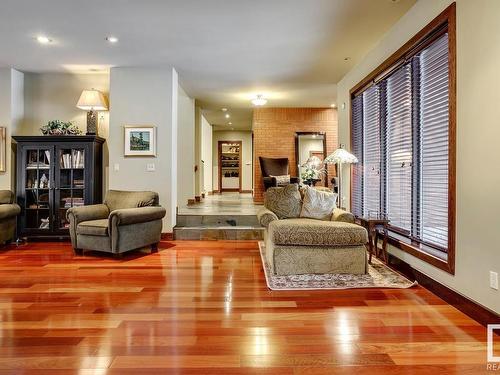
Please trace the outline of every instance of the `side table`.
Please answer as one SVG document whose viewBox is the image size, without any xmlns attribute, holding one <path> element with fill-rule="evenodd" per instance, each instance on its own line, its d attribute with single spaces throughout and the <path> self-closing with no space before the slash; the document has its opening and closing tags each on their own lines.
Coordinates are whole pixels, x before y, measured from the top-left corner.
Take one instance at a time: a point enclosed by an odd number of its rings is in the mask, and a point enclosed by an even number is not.
<svg viewBox="0 0 500 375">
<path fill-rule="evenodd" d="M 386 263 L 388 262 L 387 250 L 388 232 L 388 225 L 390 221 L 386 218 L 358 217 L 356 217 L 356 223 L 366 228 L 368 233 L 368 240 L 369 262 L 371 265 L 372 255 L 374 254 L 381 259 Z M 382 248 L 378 248 L 378 240 L 381 234 L 383 242 L 382 243 Z M 380 230 L 383 233 L 380 234 Z"/>
</svg>

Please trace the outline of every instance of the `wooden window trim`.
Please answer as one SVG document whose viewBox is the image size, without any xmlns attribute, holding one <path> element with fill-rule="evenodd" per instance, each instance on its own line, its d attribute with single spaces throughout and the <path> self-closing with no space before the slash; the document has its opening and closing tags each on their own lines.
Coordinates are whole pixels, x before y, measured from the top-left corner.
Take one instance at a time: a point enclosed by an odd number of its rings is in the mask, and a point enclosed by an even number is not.
<svg viewBox="0 0 500 375">
<path fill-rule="evenodd" d="M 428 263 L 453 275 L 455 274 L 456 219 L 456 91 L 456 3 L 452 3 L 441 13 L 379 66 L 350 90 L 349 134 L 352 135 L 352 98 L 356 94 L 370 86 L 373 82 L 401 60 L 421 49 L 425 46 L 425 42 L 439 33 L 443 26 L 447 24 L 448 39 L 449 89 L 449 134 L 448 209 L 448 242 L 447 261 L 443 260 L 425 252 L 425 246 L 414 241 L 406 242 L 393 237 L 388 238 L 390 244 Z M 350 191 L 351 203 L 353 191 L 351 182 Z M 351 181 L 353 177 L 351 167 Z M 352 137 L 351 135 L 351 148 L 352 150 Z"/>
</svg>

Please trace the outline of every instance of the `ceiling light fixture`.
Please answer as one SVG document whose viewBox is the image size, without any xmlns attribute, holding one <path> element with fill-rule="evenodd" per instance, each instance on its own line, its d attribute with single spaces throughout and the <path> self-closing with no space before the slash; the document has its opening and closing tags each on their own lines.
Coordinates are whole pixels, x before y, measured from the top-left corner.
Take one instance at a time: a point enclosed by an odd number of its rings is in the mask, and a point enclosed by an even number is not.
<svg viewBox="0 0 500 375">
<path fill-rule="evenodd" d="M 48 44 L 52 42 L 52 38 L 51 40 L 50 38 L 46 36 L 41 35 L 36 38 L 36 40 L 41 44 Z"/>
<path fill-rule="evenodd" d="M 228 111 L 227 110 L 227 108 L 222 108 L 221 110 L 224 112 Z"/>
<path fill-rule="evenodd" d="M 332 108 L 336 108 L 338 106 L 334 103 L 333 103 L 329 106 Z"/>
<path fill-rule="evenodd" d="M 108 36 L 107 38 L 106 36 L 106 40 L 110 43 L 116 43 L 120 40 L 116 37 L 112 36 Z"/>
<path fill-rule="evenodd" d="M 228 125 L 232 125 L 232 122 L 229 122 Z"/>
<path fill-rule="evenodd" d="M 257 94 L 255 98 L 251 100 L 252 104 L 254 104 L 256 106 L 262 106 L 266 104 L 267 103 L 267 99 L 264 98 L 263 95 L 259 94 L 258 96 Z"/>
<path fill-rule="evenodd" d="M 225 118 L 230 118 L 230 114 L 228 113 L 226 113 L 225 116 Z"/>
</svg>

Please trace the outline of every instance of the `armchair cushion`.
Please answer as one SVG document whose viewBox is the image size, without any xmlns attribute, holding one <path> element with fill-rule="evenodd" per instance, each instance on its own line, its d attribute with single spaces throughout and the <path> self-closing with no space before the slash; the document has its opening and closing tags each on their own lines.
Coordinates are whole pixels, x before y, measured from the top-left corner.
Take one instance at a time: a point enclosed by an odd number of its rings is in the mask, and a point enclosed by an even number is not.
<svg viewBox="0 0 500 375">
<path fill-rule="evenodd" d="M 275 179 L 276 181 L 276 186 L 284 186 L 290 184 L 290 176 L 288 173 L 287 175 L 283 175 L 275 176 L 271 175 L 270 177 Z"/>
<path fill-rule="evenodd" d="M 102 219 L 107 219 L 109 215 L 109 210 L 107 206 L 103 204 L 98 204 L 96 205 L 92 205 L 76 207 L 71 208 L 66 211 L 66 216 L 69 220 L 73 219 L 75 225 L 82 222 L 86 221 Z"/>
<path fill-rule="evenodd" d="M 297 184 L 290 184 L 283 187 L 274 187 L 267 190 L 265 194 L 265 207 L 275 213 L 279 219 L 294 218 L 299 217 L 302 205 L 301 198 Z"/>
<path fill-rule="evenodd" d="M 11 218 L 17 216 L 20 212 L 21 210 L 18 204 L 1 204 L 0 207 L 0 219 L 6 219 Z"/>
<path fill-rule="evenodd" d="M 257 216 L 259 223 L 263 226 L 267 228 L 270 223 L 271 222 L 275 220 L 279 220 L 279 219 L 275 213 L 264 207 L 257 212 Z"/>
<path fill-rule="evenodd" d="M 108 228 L 109 220 L 107 219 L 99 219 L 97 220 L 91 220 L 82 222 L 77 225 L 77 234 L 99 236 L 108 236 L 109 232 Z"/>
<path fill-rule="evenodd" d="M 10 204 L 14 202 L 14 197 L 13 193 L 9 190 L 0 190 L 0 204 Z"/>
<path fill-rule="evenodd" d="M 122 225 L 127 225 L 140 223 L 144 223 L 157 220 L 163 219 L 166 213 L 166 209 L 162 207 L 140 207 L 138 208 L 119 209 L 111 212 L 109 218 L 110 222 L 117 226 Z"/>
<path fill-rule="evenodd" d="M 157 192 L 147 191 L 126 191 L 110 190 L 106 195 L 104 203 L 108 206 L 110 212 L 120 209 L 136 208 L 140 207 L 153 206 L 158 206 L 159 202 L 159 198 Z"/>
<path fill-rule="evenodd" d="M 350 223 L 354 223 L 355 221 L 354 215 L 351 213 L 346 211 L 339 208 L 335 208 L 333 212 L 331 219 L 333 221 Z"/>
</svg>

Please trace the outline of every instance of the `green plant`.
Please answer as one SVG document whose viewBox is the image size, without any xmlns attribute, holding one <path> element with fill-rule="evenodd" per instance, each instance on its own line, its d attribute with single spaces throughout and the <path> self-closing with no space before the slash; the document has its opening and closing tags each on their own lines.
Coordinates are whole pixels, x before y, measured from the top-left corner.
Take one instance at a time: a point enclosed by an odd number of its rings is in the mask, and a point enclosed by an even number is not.
<svg viewBox="0 0 500 375">
<path fill-rule="evenodd" d="M 40 128 L 42 135 L 79 135 L 83 132 L 75 125 L 71 122 L 65 122 L 58 120 L 52 120 L 45 125 Z"/>
</svg>

